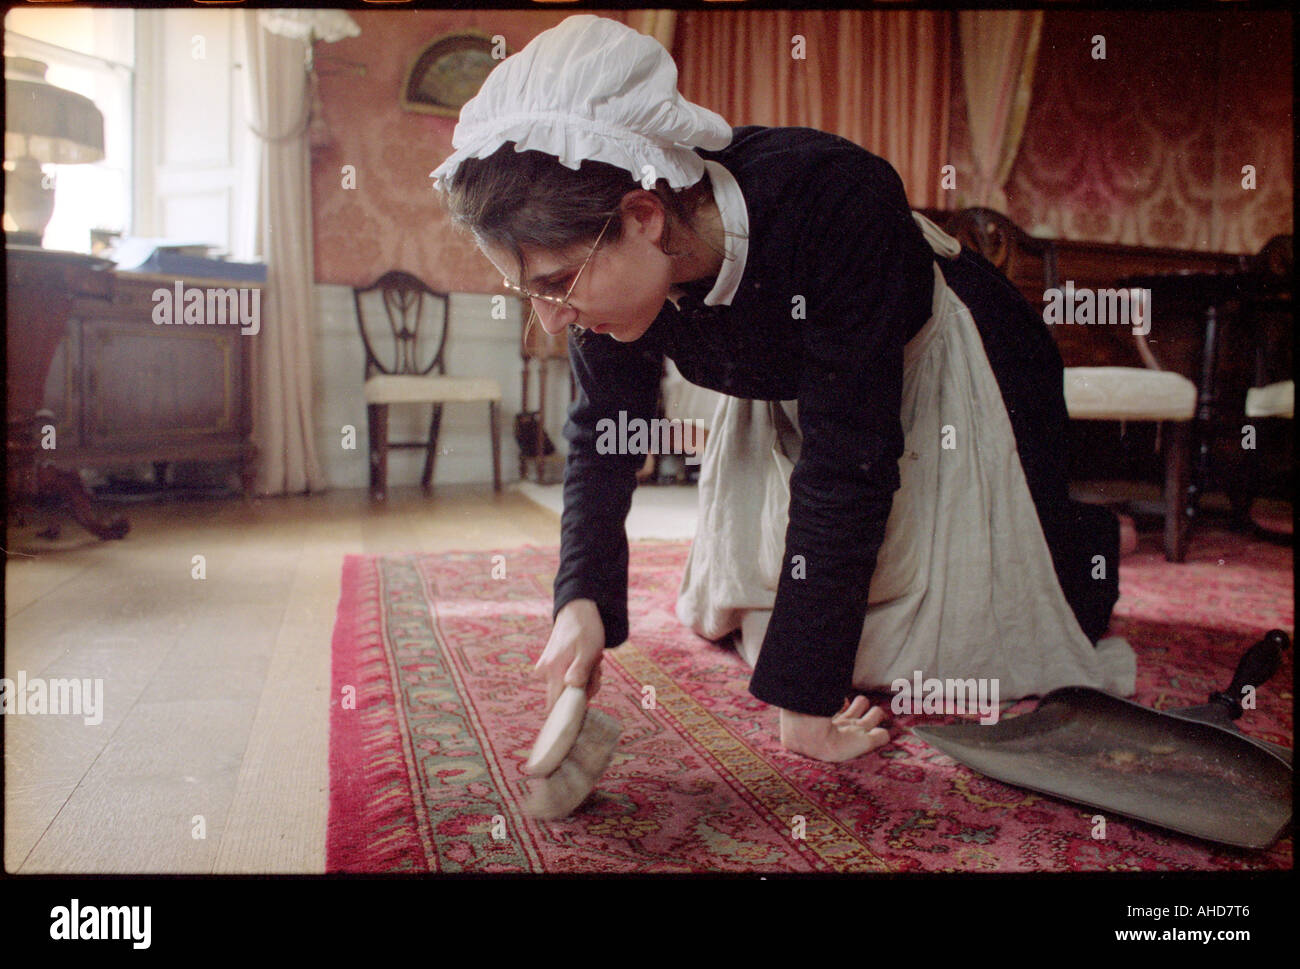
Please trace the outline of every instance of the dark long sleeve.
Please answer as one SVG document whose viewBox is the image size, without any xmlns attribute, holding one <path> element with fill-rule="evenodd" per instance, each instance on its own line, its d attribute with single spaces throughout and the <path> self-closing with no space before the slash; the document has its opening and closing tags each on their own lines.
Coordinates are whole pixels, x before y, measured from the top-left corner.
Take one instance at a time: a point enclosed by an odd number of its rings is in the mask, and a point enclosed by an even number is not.
<svg viewBox="0 0 1300 969">
<path fill-rule="evenodd" d="M 597 453 L 601 429 L 619 426 L 621 410 L 625 424 L 639 418 L 649 423 L 654 414 L 663 362 L 662 351 L 648 338 L 626 345 L 609 337 L 588 335 L 581 342 L 569 337 L 569 353 L 578 388 L 575 402 L 571 405 L 563 432 L 569 447 L 565 468 L 560 563 L 554 586 L 554 615 L 573 598 L 589 598 L 596 602 L 605 628 L 607 648 L 621 645 L 628 637 L 627 591 L 629 554 L 625 523 L 636 484 L 635 474 L 644 462 L 644 454 Z"/>
<path fill-rule="evenodd" d="M 794 278 L 807 280 L 807 318 L 802 324 L 802 364 L 797 401 L 802 447 L 791 477 L 785 556 L 772 616 L 749 689 L 753 695 L 774 705 L 814 715 L 833 716 L 848 691 L 867 608 L 869 587 L 900 475 L 898 465 L 903 449 L 901 410 L 904 346 L 929 317 L 933 287 L 932 253 L 912 218 L 900 179 L 886 163 L 859 151 L 846 151 L 817 170 L 815 184 L 807 185 L 807 219 L 798 238 L 807 241 L 793 258 Z"/>
</svg>

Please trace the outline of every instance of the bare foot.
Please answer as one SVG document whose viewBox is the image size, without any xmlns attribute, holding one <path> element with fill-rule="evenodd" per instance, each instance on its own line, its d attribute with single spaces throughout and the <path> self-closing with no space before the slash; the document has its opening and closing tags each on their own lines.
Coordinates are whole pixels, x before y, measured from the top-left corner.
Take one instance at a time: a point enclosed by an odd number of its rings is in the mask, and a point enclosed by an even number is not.
<svg viewBox="0 0 1300 969">
<path fill-rule="evenodd" d="M 833 717 L 821 717 L 780 709 L 780 739 L 783 746 L 790 751 L 815 759 L 832 762 L 842 762 L 861 756 L 887 743 L 889 739 L 889 731 L 879 726 L 884 717 L 884 710 L 878 706 L 872 707 L 866 697 L 858 696 Z"/>
</svg>

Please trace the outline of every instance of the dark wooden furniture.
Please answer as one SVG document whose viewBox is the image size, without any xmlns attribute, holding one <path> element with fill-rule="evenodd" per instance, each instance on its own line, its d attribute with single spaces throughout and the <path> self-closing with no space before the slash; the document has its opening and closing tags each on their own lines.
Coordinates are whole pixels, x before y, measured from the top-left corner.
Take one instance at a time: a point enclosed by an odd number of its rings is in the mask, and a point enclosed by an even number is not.
<svg viewBox="0 0 1300 969">
<path fill-rule="evenodd" d="M 448 402 L 484 401 L 488 402 L 494 491 L 501 490 L 499 408 L 501 393 L 496 380 L 446 376 L 445 353 L 449 330 L 449 299 L 447 294 L 436 292 L 411 273 L 392 269 L 367 287 L 354 287 L 354 302 L 358 325 L 365 350 L 365 392 L 368 414 L 371 498 L 378 501 L 386 500 L 388 451 L 393 448 L 417 448 L 426 451 L 421 483 L 426 492 L 432 487 L 443 407 Z M 432 404 L 432 416 L 427 441 L 395 442 L 388 441 L 388 408 L 395 404 Z"/>
<path fill-rule="evenodd" d="M 965 246 L 980 254 L 1002 272 L 1016 287 L 1030 304 L 1039 310 L 1043 307 L 1045 290 L 1056 285 L 1056 249 L 1052 240 L 1040 239 L 1029 235 L 1007 217 L 993 210 L 982 208 L 971 208 L 949 213 L 926 211 L 927 215 Z"/>
<path fill-rule="evenodd" d="M 56 415 L 59 439 L 70 443 L 66 450 L 61 446 L 55 461 L 60 468 L 107 468 L 151 464 L 159 486 L 164 484 L 168 465 L 175 462 L 232 464 L 238 472 L 244 494 L 252 493 L 256 450 L 250 439 L 252 428 L 253 349 L 259 336 L 232 322 L 206 322 L 208 308 L 228 307 L 230 292 L 260 315 L 265 286 L 256 282 L 115 271 L 108 274 L 109 298 L 75 300 L 62 345 L 53 362 L 45 388 L 46 407 Z M 204 296 L 203 323 L 184 323 L 183 308 L 173 308 L 175 323 L 154 322 L 164 291 L 174 298 L 178 282 L 183 294 L 197 290 Z"/>
<path fill-rule="evenodd" d="M 255 448 L 251 443 L 251 335 L 244 335 L 239 324 L 185 324 L 160 325 L 154 320 L 158 291 L 202 291 L 206 313 L 208 291 L 261 291 L 261 284 L 117 272 L 107 261 L 78 254 L 7 246 L 9 493 L 42 498 L 54 493 L 68 502 L 79 523 L 101 538 L 123 537 L 129 526 L 124 518 L 106 521 L 95 512 L 77 471 L 151 463 L 160 478 L 169 462 L 237 462 L 244 490 L 251 489 Z M 260 314 L 260 301 L 248 301 Z"/>
<path fill-rule="evenodd" d="M 51 364 L 61 348 L 77 302 L 103 304 L 112 298 L 111 263 L 91 256 L 15 245 L 6 247 L 7 449 L 7 495 L 11 508 L 21 522 L 27 505 L 51 499 L 68 503 L 77 522 L 101 539 L 123 538 L 130 527 L 124 517 L 109 521 L 99 515 L 73 467 L 59 467 L 76 448 L 76 438 L 67 422 L 60 436 L 58 417 L 41 410 Z M 44 534 L 57 535 L 56 525 Z"/>
<path fill-rule="evenodd" d="M 557 452 L 546 454 L 548 374 L 553 361 L 563 361 L 569 382 L 569 398 L 571 402 L 576 398 L 576 386 L 574 376 L 568 362 L 567 337 L 565 333 L 554 335 L 547 332 L 537 320 L 528 326 L 530 312 L 528 303 L 523 300 L 521 338 L 521 407 L 524 415 L 530 415 L 534 440 L 527 449 L 521 447 L 519 459 L 520 478 L 526 480 L 530 469 L 537 483 L 549 483 L 565 459 Z M 538 375 L 538 408 L 529 410 L 530 373 L 535 367 Z"/>
<path fill-rule="evenodd" d="M 1115 288 L 1124 277 L 1198 273 L 1210 274 L 1239 273 L 1249 268 L 1250 257 L 1231 254 L 1038 238 L 1027 234 L 1006 216 L 991 209 L 973 208 L 950 213 L 926 209 L 924 213 L 965 245 L 980 253 L 1006 275 L 1033 307 L 1044 307 L 1044 291 L 1072 282 L 1077 289 Z M 1187 326 L 1185 320 L 1171 321 L 1167 316 L 1163 322 L 1174 324 L 1169 334 L 1151 334 L 1146 341 L 1135 341 L 1125 328 L 1110 326 L 1053 326 L 1052 333 L 1065 366 L 1152 366 L 1144 351 L 1169 342 L 1168 349 L 1156 350 L 1162 365 L 1194 379 L 1198 371 L 1197 354 L 1186 344 L 1195 343 L 1199 348 L 1200 332 L 1196 325 Z"/>
<path fill-rule="evenodd" d="M 1293 303 L 1294 267 L 1294 236 L 1287 234 L 1272 238 L 1251 263 L 1251 284 L 1248 289 L 1241 322 L 1249 334 L 1254 350 L 1253 370 L 1249 390 L 1294 378 L 1294 339 L 1295 327 Z M 1256 447 L 1244 450 L 1239 489 L 1234 504 L 1239 526 L 1260 538 L 1292 544 L 1294 533 L 1262 527 L 1250 516 L 1251 508 L 1261 489 L 1261 454 L 1264 446 L 1271 446 L 1282 453 L 1288 476 L 1276 489 L 1288 494 L 1294 494 L 1294 418 L 1252 418 L 1248 413 L 1246 421 L 1257 430 Z"/>
<path fill-rule="evenodd" d="M 1276 238 L 1257 256 L 1032 238 L 1001 213 L 981 208 L 954 212 L 926 212 L 931 219 L 1000 268 L 1035 308 L 1044 307 L 1044 291 L 1072 281 L 1076 289 L 1104 289 L 1139 285 L 1153 289 L 1153 328 L 1145 338 L 1119 326 L 1052 326 L 1051 331 L 1066 367 L 1144 367 L 1174 371 L 1197 383 L 1200 394 L 1193 427 L 1169 426 L 1176 436 L 1187 432 L 1196 467 L 1184 470 L 1188 483 L 1173 544 L 1182 549 L 1186 529 L 1213 477 L 1212 467 L 1241 464 L 1240 434 L 1246 389 L 1290 373 L 1290 236 Z M 1257 488 L 1259 451 L 1245 455 L 1245 474 L 1219 476 L 1239 522 L 1244 520 Z M 1166 502 L 1162 503 L 1169 535 L 1168 484 L 1181 476 L 1168 448 L 1171 438 L 1166 436 Z M 1233 352 L 1221 353 L 1226 333 Z"/>
<path fill-rule="evenodd" d="M 1165 308 L 1182 304 L 1204 320 L 1201 362 L 1196 374 L 1197 393 L 1197 410 L 1191 429 L 1192 467 L 1187 486 L 1187 496 L 1184 512 L 1189 522 L 1197 516 L 1201 497 L 1210 480 L 1210 444 L 1217 431 L 1212 427 L 1216 419 L 1216 374 L 1219 346 L 1219 317 L 1226 312 L 1239 312 L 1244 277 L 1231 273 L 1179 273 L 1173 274 L 1130 276 L 1116 282 L 1117 287 L 1140 287 L 1151 291 L 1153 307 Z"/>
<path fill-rule="evenodd" d="M 1292 236 L 1278 236 L 1240 271 L 1219 273 L 1180 273 L 1128 277 L 1118 283 L 1122 286 L 1140 286 L 1152 290 L 1154 304 L 1167 309 L 1181 306 L 1203 322 L 1197 377 L 1198 396 L 1192 448 L 1194 465 L 1188 487 L 1187 518 L 1194 521 L 1202 512 L 1201 497 L 1216 486 L 1228 496 L 1234 527 L 1251 530 L 1250 509 L 1258 483 L 1258 447 L 1242 448 L 1246 390 L 1290 374 L 1291 341 L 1278 339 L 1294 331 L 1291 304 Z M 1221 442 L 1227 445 L 1216 455 L 1215 444 Z"/>
<path fill-rule="evenodd" d="M 253 347 L 258 336 L 234 323 L 207 323 L 208 305 L 229 307 L 229 293 L 261 316 L 266 295 L 263 283 L 188 277 L 178 280 L 173 274 L 113 272 L 113 295 L 107 304 L 78 303 L 65 347 L 66 355 L 53 369 L 51 385 L 63 373 L 62 389 L 49 388 L 47 398 L 58 397 L 75 430 L 78 466 L 99 468 L 150 463 L 161 486 L 167 467 L 172 462 L 229 463 L 236 467 L 244 494 L 252 493 L 256 448 L 251 442 Z M 154 323 L 163 290 L 174 296 L 178 283 L 184 294 L 197 290 L 204 295 L 204 324 L 186 324 L 180 307 L 173 307 L 175 324 Z"/>
<path fill-rule="evenodd" d="M 1058 325 L 1049 327 L 1065 365 L 1065 395 L 1073 425 L 1083 420 L 1120 420 L 1149 421 L 1169 412 L 1148 397 L 1149 373 L 1163 370 L 1143 336 L 1136 334 L 1133 328 Z M 1057 241 L 1031 237 L 1003 215 L 992 210 L 979 208 L 960 211 L 948 218 L 946 229 L 966 246 L 980 253 L 1005 275 L 1040 313 L 1045 309 L 1048 291 L 1063 287 Z M 1164 471 L 1164 497 L 1159 509 L 1164 521 L 1165 558 L 1173 562 L 1184 561 L 1186 550 L 1186 489 L 1192 412 L 1189 387 L 1187 410 L 1176 419 L 1164 418 L 1168 426 L 1161 448 Z M 1101 408 L 1070 401 L 1075 382 L 1095 383 L 1104 379 L 1115 383 L 1131 401 L 1123 406 Z M 1106 281 L 1093 288 L 1112 288 L 1116 284 Z M 1104 376 L 1093 367 L 1111 368 Z M 1084 352 L 1082 342 L 1086 341 L 1090 352 Z M 1105 350 L 1097 352 L 1099 342 Z"/>
</svg>

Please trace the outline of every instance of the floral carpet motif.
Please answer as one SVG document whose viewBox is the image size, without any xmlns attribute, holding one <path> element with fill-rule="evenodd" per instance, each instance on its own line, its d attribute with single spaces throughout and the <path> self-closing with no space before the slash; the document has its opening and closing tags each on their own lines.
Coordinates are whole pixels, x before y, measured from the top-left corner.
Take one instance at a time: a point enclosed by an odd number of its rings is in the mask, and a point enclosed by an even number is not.
<svg viewBox="0 0 1300 969">
<path fill-rule="evenodd" d="M 544 714 L 545 691 L 531 671 L 549 632 L 556 549 L 531 547 L 508 551 L 347 557 L 334 638 L 330 757 L 331 783 L 327 870 L 351 872 L 737 872 L 1144 871 L 1290 869 L 1291 833 L 1259 853 L 1219 846 L 1111 816 L 1103 839 L 1093 838 L 1092 810 L 988 780 L 926 745 L 905 728 L 957 718 L 895 716 L 889 746 L 847 765 L 822 764 L 785 752 L 777 741 L 777 711 L 747 693 L 748 669 L 734 652 L 700 639 L 678 622 L 673 609 L 688 542 L 642 543 L 632 545 L 630 608 L 632 642 L 606 654 L 604 684 L 596 703 L 624 725 L 618 751 L 594 794 L 571 819 L 534 822 L 521 811 L 528 780 L 521 770 Z M 1121 595 L 1110 634 L 1126 636 L 1138 654 L 1138 702 L 1159 709 L 1204 703 L 1208 694 L 1227 685 L 1240 653 L 1270 627 L 1293 631 L 1293 551 L 1220 531 L 1198 530 L 1185 563 L 1171 566 L 1150 537 L 1121 564 Z M 1292 746 L 1291 656 L 1241 723 L 1249 734 Z M 1009 707 L 1012 715 L 1034 709 L 1031 699 Z"/>
</svg>

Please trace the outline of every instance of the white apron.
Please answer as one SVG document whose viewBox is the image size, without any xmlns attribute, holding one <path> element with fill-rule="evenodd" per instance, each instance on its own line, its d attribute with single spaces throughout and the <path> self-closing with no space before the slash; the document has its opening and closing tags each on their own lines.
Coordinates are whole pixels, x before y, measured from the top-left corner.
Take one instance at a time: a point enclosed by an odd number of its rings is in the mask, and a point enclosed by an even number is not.
<svg viewBox="0 0 1300 969">
<path fill-rule="evenodd" d="M 1091 686 L 1127 696 L 1135 691 L 1136 661 L 1129 643 L 1115 636 L 1092 646 L 1060 587 L 1019 457 L 1011 422 L 971 312 L 948 287 L 936 263 L 932 316 L 905 347 L 901 421 L 905 439 L 900 478 L 869 591 L 869 603 L 853 674 L 853 686 L 861 690 L 888 690 L 896 678 L 997 678 L 1000 700 L 1012 700 L 1068 685 Z M 753 667 L 773 608 L 788 522 L 789 478 L 800 449 L 796 402 L 762 402 L 719 395 L 699 478 L 699 520 L 675 607 L 680 621 L 712 641 L 740 629 L 740 653 Z M 928 241 L 943 256 L 960 251 L 957 242 L 918 215 Z M 942 450 L 943 425 L 952 425 L 956 448 Z"/>
</svg>

